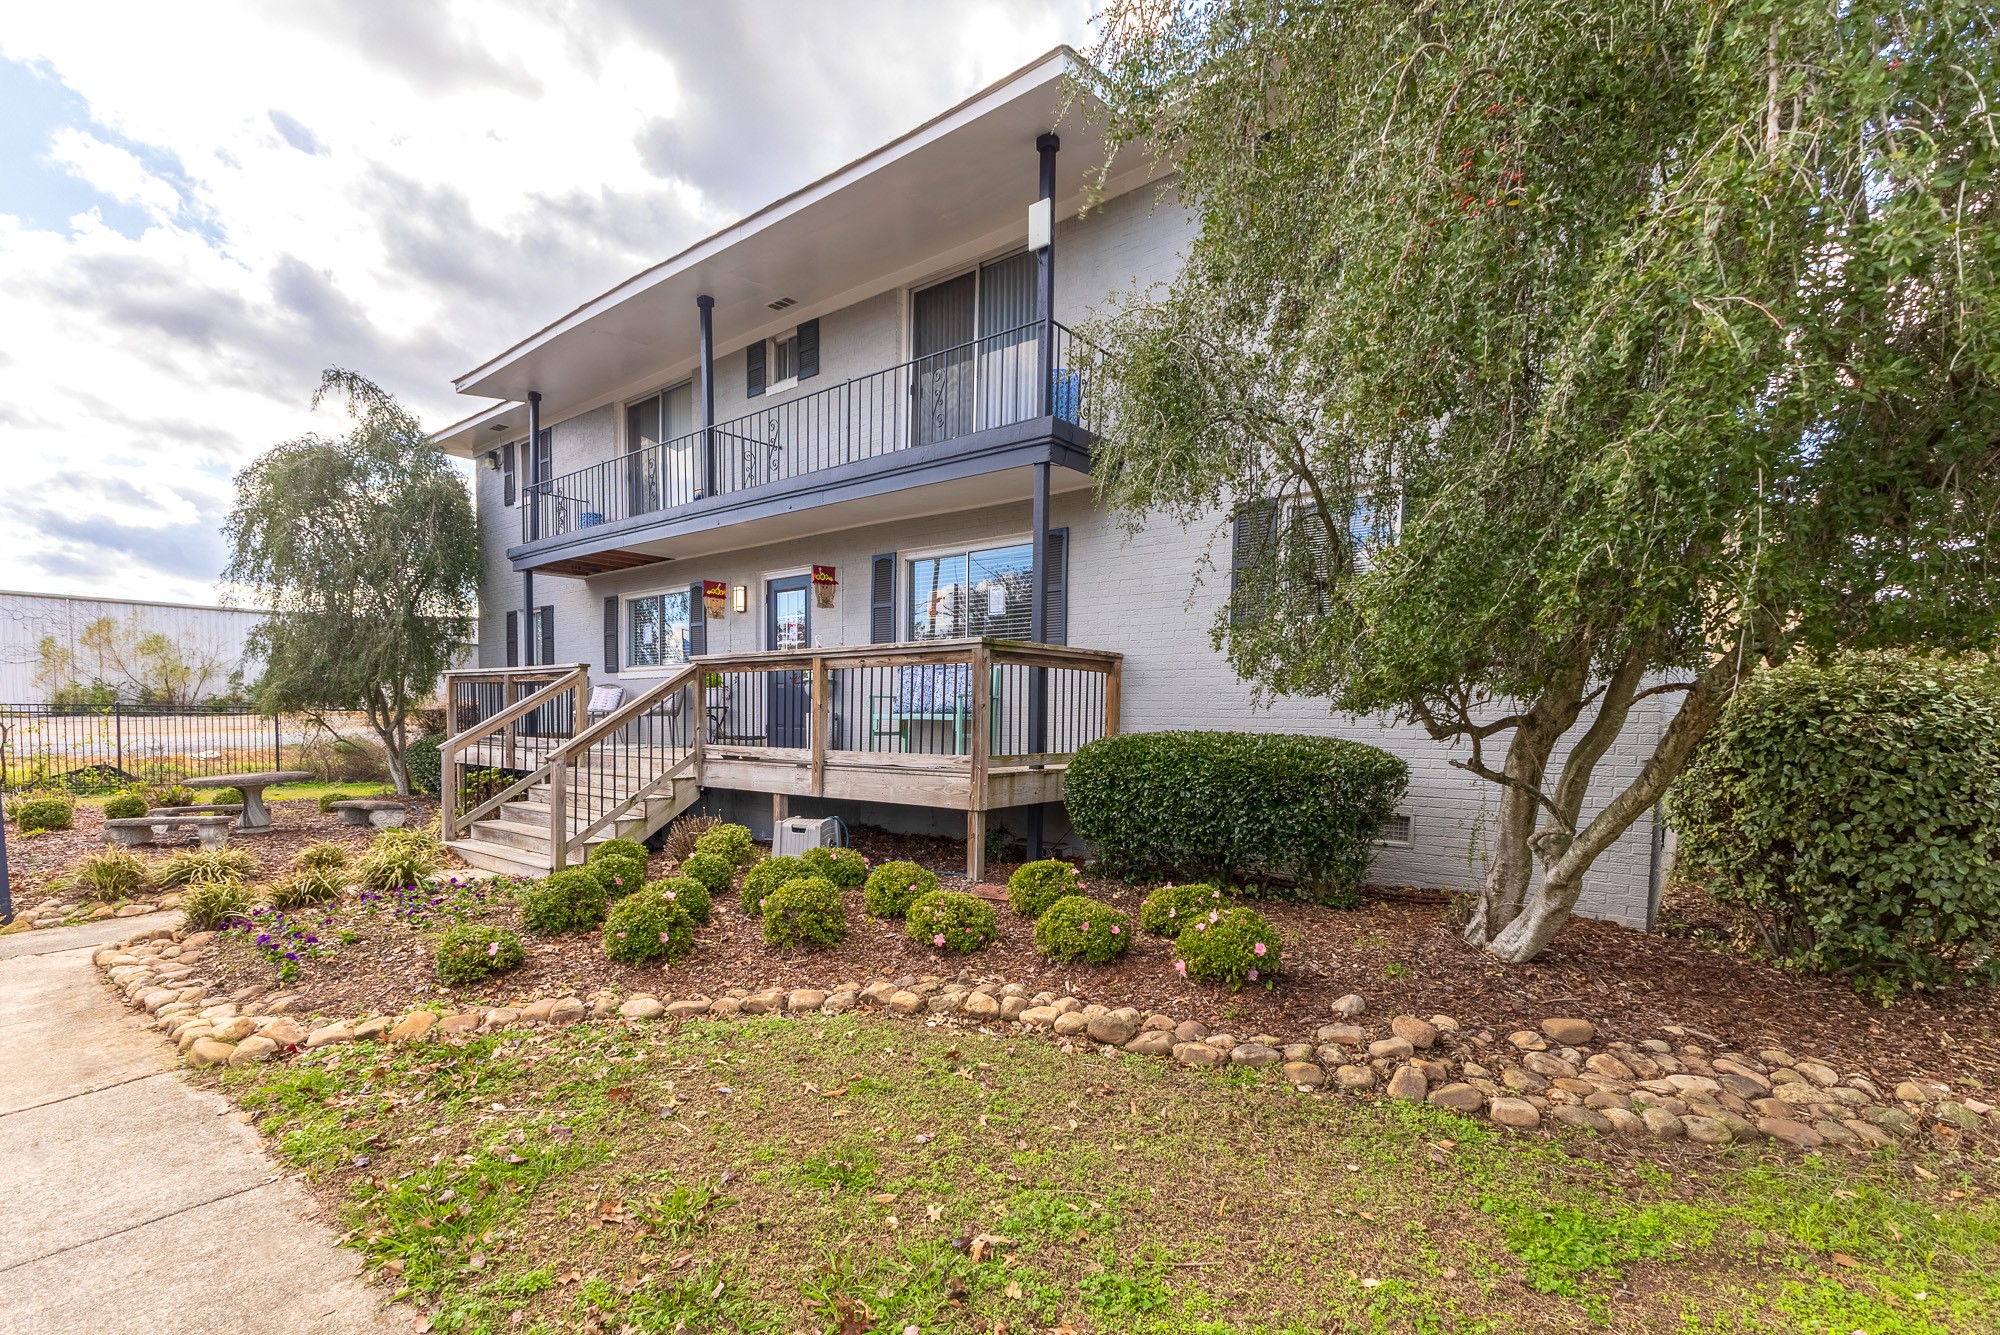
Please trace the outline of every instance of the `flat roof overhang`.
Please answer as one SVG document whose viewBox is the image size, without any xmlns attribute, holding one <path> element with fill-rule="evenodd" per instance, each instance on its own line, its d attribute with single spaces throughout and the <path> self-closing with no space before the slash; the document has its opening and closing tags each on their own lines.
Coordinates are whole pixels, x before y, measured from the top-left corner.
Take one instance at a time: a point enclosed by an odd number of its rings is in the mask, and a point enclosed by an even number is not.
<svg viewBox="0 0 2000 1335">
<path fill-rule="evenodd" d="M 509 548 L 513 570 L 582 577 L 646 565 L 709 556 L 850 529 L 1030 500 L 1035 463 L 1051 463 L 1050 491 L 1057 494 L 1090 488 L 1090 434 L 1061 419 L 1040 418 L 892 453 Z"/>
<path fill-rule="evenodd" d="M 502 400 L 436 433 L 435 438 L 451 454 L 471 458 L 526 430 L 525 398 L 532 389 L 543 394 L 543 422 L 553 422 L 648 378 L 673 377 L 692 369 L 698 357 L 697 296 L 714 296 L 715 349 L 718 357 L 822 314 L 1026 240 L 1028 208 L 1039 195 L 1036 137 L 1055 129 L 1064 143 L 1057 157 L 1057 217 L 1073 217 L 1096 188 L 1111 197 L 1150 180 L 1152 167 L 1134 147 L 1109 162 L 1096 102 L 1086 97 L 1068 99 L 1065 75 L 1082 60 L 1065 46 L 1051 52 L 908 134 L 627 280 L 454 381 L 456 392 Z M 788 298 L 795 303 L 776 313 L 769 304 Z"/>
</svg>

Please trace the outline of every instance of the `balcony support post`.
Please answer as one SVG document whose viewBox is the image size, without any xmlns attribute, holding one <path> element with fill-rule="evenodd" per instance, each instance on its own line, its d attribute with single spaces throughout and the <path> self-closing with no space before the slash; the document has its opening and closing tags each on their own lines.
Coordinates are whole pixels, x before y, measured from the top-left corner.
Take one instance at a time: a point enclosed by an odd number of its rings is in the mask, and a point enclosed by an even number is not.
<svg viewBox="0 0 2000 1335">
<path fill-rule="evenodd" d="M 1048 243 L 1037 252 L 1038 371 L 1040 416 L 1053 418 L 1055 411 L 1054 283 L 1055 279 L 1055 231 L 1053 217 L 1059 137 L 1052 131 L 1039 136 L 1036 142 L 1039 162 L 1039 197 L 1050 209 Z M 1030 637 L 1037 645 L 1047 641 L 1048 536 L 1050 521 L 1050 464 L 1044 460 L 1034 466 L 1032 509 Z M 1048 675 L 1045 667 L 1030 668 L 1027 751 L 1036 755 L 1046 751 Z M 1029 810 L 1026 834 L 1027 854 L 1030 860 L 1043 856 L 1043 806 L 1037 803 Z"/>
<path fill-rule="evenodd" d="M 1037 298 L 1040 416 L 1053 416 L 1055 404 L 1053 378 L 1055 370 L 1053 332 L 1054 275 L 1055 255 L 1053 213 L 1056 179 L 1056 155 L 1060 147 L 1059 137 L 1053 133 L 1044 133 L 1035 141 L 1039 157 L 1039 199 L 1049 202 L 1050 212 L 1049 244 L 1037 251 Z"/>
<path fill-rule="evenodd" d="M 699 313 L 699 352 L 701 391 L 701 424 L 703 431 L 700 477 L 700 495 L 706 497 L 714 495 L 715 458 L 714 441 L 715 410 L 713 323 L 714 297 L 704 294 L 697 297 Z"/>
</svg>

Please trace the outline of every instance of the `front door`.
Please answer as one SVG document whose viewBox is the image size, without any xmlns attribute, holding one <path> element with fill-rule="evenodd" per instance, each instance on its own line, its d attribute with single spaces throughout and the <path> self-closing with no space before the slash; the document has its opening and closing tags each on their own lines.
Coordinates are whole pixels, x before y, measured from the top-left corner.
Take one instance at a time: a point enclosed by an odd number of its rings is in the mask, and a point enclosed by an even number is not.
<svg viewBox="0 0 2000 1335">
<path fill-rule="evenodd" d="M 915 293 L 912 305 L 912 444 L 925 445 L 955 438 L 971 430 L 974 412 L 974 361 L 976 277 L 970 273 Z"/>
<path fill-rule="evenodd" d="M 801 669 L 768 672 L 767 743 L 774 747 L 806 748 L 810 743 L 809 727 L 810 673 Z M 802 574 L 767 581 L 767 648 L 776 651 L 801 651 L 811 647 L 810 577 Z"/>
</svg>

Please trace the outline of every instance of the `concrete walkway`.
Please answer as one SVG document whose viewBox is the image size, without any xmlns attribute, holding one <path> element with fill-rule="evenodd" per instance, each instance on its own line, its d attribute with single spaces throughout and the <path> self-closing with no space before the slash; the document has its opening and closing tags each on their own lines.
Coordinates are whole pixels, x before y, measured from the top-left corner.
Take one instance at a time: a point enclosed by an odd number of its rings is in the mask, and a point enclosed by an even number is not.
<svg viewBox="0 0 2000 1335">
<path fill-rule="evenodd" d="M 0 937 L 0 1335 L 73 1330 L 105 1335 L 210 1335 L 408 1331 L 412 1320 L 381 1311 L 380 1294 L 358 1278 L 358 1257 L 335 1246 L 335 1237 L 302 1187 L 284 1177 L 225 1099 L 187 1085 L 176 1073 L 172 1047 L 107 995 L 89 959 L 96 948 L 147 928 L 172 925 L 174 913 Z"/>
</svg>

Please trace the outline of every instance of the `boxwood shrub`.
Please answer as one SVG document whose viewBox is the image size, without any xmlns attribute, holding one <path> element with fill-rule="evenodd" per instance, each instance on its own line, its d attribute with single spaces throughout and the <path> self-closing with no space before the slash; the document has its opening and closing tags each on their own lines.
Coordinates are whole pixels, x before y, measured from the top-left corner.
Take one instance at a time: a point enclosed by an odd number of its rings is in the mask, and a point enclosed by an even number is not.
<svg viewBox="0 0 2000 1335">
<path fill-rule="evenodd" d="M 440 938 L 435 957 L 435 972 L 439 981 L 449 985 L 470 984 L 519 966 L 525 957 L 517 934 L 500 927 L 463 922 L 447 929 Z"/>
<path fill-rule="evenodd" d="M 1183 885 L 1165 884 L 1152 892 L 1142 901 L 1140 923 L 1142 930 L 1152 934 L 1172 938 L 1178 936 L 1186 925 L 1212 911 L 1227 908 L 1230 904 L 1222 889 L 1206 882 Z"/>
<path fill-rule="evenodd" d="M 607 899 L 600 878 L 588 868 L 570 868 L 555 873 L 524 890 L 522 900 L 522 925 L 531 933 L 541 936 L 554 936 L 596 927 L 605 918 Z"/>
<path fill-rule="evenodd" d="M 148 808 L 143 797 L 135 793 L 121 793 L 110 798 L 104 803 L 103 812 L 106 819 L 128 819 L 141 817 L 147 814 Z"/>
<path fill-rule="evenodd" d="M 843 891 L 861 887 L 869 875 L 867 860 L 852 848 L 836 847 L 814 847 L 804 851 L 800 856 L 810 875 L 822 877 Z"/>
<path fill-rule="evenodd" d="M 694 880 L 702 884 L 711 895 L 718 895 L 728 890 L 733 882 L 736 869 L 734 864 L 719 855 L 707 853 L 696 853 L 687 858 L 680 866 L 679 873 L 682 877 Z"/>
<path fill-rule="evenodd" d="M 609 839 L 591 847 L 586 856 L 586 864 L 594 863 L 603 858 L 613 858 L 636 859 L 643 864 L 648 858 L 648 851 L 642 843 L 621 837 Z"/>
<path fill-rule="evenodd" d="M 906 931 L 910 940 L 920 945 L 968 954 L 991 942 L 997 934 L 996 916 L 992 907 L 977 897 L 960 892 L 939 890 L 922 896 L 909 905 L 906 918 Z"/>
<path fill-rule="evenodd" d="M 1088 743 L 1073 756 L 1065 778 L 1065 805 L 1074 829 L 1091 842 L 1108 871 L 1129 876 L 1281 883 L 1299 897 L 1336 905 L 1354 903 L 1379 831 L 1407 790 L 1406 763 L 1376 747 L 1338 739 L 1287 734 L 1173 731 L 1116 735 Z"/>
<path fill-rule="evenodd" d="M 712 909 L 712 897 L 706 885 L 691 877 L 682 876 L 657 880 L 647 883 L 643 888 L 644 892 L 661 895 L 679 906 L 697 925 L 709 922 Z"/>
<path fill-rule="evenodd" d="M 1236 991 L 1247 982 L 1264 982 L 1268 987 L 1280 968 L 1280 939 L 1263 917 L 1247 907 L 1222 910 L 1212 909 L 1198 916 L 1176 939 L 1176 969 L 1188 978 L 1221 983 Z"/>
<path fill-rule="evenodd" d="M 1009 878 L 1008 889 L 1010 907 L 1022 916 L 1037 920 L 1055 901 L 1077 894 L 1083 885 L 1075 868 L 1069 863 L 1056 859 L 1044 859 L 1021 864 Z"/>
<path fill-rule="evenodd" d="M 847 928 L 839 889 L 823 877 L 802 875 L 787 882 L 768 894 L 763 900 L 762 915 L 764 935 L 768 944 L 780 947 L 799 945 L 832 945 L 845 938 Z"/>
<path fill-rule="evenodd" d="M 442 747 L 447 738 L 444 734 L 427 734 L 409 742 L 404 753 L 405 767 L 411 786 L 436 800 L 441 797 L 442 769 Z"/>
<path fill-rule="evenodd" d="M 694 923 L 682 906 L 667 894 L 650 887 L 627 896 L 611 908 L 605 920 L 602 937 L 606 955 L 615 962 L 630 965 L 682 959 L 693 950 Z"/>
<path fill-rule="evenodd" d="M 58 796 L 37 796 L 21 800 L 15 805 L 14 814 L 18 828 L 22 834 L 49 831 L 67 831 L 73 826 L 73 804 L 66 798 Z"/>
<path fill-rule="evenodd" d="M 1079 895 L 1069 895 L 1054 902 L 1037 918 L 1034 931 L 1034 942 L 1038 950 L 1053 961 L 1067 963 L 1080 958 L 1095 964 L 1108 964 L 1129 949 L 1132 933 L 1128 917 L 1111 905 Z"/>
<path fill-rule="evenodd" d="M 741 905 L 744 912 L 751 916 L 761 916 L 765 899 L 778 888 L 788 882 L 808 875 L 804 864 L 798 858 L 787 856 L 767 858 L 755 864 L 745 876 L 741 897 Z"/>
<path fill-rule="evenodd" d="M 711 826 L 695 840 L 694 851 L 698 853 L 710 853 L 724 858 L 737 866 L 744 866 L 756 860 L 757 854 L 751 831 L 746 827 L 739 824 L 724 823 Z"/>
<path fill-rule="evenodd" d="M 646 881 L 646 860 L 642 857 L 635 858 L 615 852 L 607 856 L 592 857 L 583 868 L 597 878 L 603 887 L 607 900 L 617 900 L 638 890 Z"/>
<path fill-rule="evenodd" d="M 868 879 L 864 891 L 864 905 L 871 915 L 886 919 L 903 919 L 917 900 L 939 890 L 939 880 L 935 874 L 913 862 L 905 861 L 890 861 L 875 869 Z"/>
<path fill-rule="evenodd" d="M 2000 980 L 2000 670 L 1989 660 L 1868 653 L 1792 663 L 1758 674 L 1742 687 L 1669 795 L 1669 818 L 1678 835 L 1677 871 L 1720 901 L 1741 907 L 1773 955 L 1815 972 L 1844 975 L 1884 999 L 1903 989 Z"/>
</svg>

